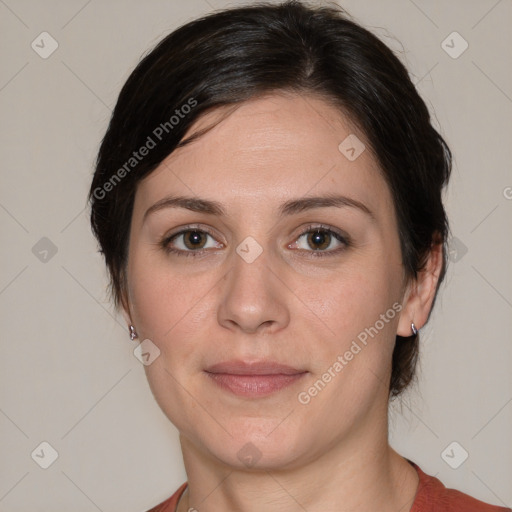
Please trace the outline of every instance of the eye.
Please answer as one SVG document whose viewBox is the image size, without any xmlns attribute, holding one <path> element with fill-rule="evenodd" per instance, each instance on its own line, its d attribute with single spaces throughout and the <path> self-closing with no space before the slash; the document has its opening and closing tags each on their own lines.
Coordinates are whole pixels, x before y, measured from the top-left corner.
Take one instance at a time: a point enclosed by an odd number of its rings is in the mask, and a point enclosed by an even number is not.
<svg viewBox="0 0 512 512">
<path fill-rule="evenodd" d="M 300 234 L 297 240 L 287 247 L 291 249 L 298 249 L 302 251 L 310 253 L 310 257 L 319 257 L 335 255 L 347 248 L 350 244 L 347 237 L 325 226 L 308 226 L 306 230 Z M 220 249 L 224 248 L 224 244 L 216 241 L 212 234 L 204 229 L 190 227 L 166 237 L 161 241 L 161 245 L 167 253 L 172 253 L 178 256 L 192 257 L 201 256 L 210 249 Z"/>
<path fill-rule="evenodd" d="M 215 241 L 212 235 L 206 231 L 202 229 L 188 228 L 165 238 L 162 242 L 162 245 L 167 252 L 176 254 L 180 256 L 196 256 L 202 254 L 205 249 L 215 249 L 222 248 L 223 244 Z M 208 241 L 209 237 L 213 241 Z"/>
<path fill-rule="evenodd" d="M 324 226 L 309 226 L 298 238 L 294 243 L 287 247 L 294 248 L 313 253 L 310 255 L 314 257 L 319 257 L 337 254 L 349 246 L 348 238 L 333 230 Z"/>
</svg>

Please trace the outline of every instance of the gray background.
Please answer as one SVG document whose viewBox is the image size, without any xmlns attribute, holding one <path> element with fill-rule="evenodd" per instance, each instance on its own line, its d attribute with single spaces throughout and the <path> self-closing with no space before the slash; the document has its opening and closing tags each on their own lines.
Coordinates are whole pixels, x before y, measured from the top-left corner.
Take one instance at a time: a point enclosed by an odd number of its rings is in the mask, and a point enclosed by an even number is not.
<svg viewBox="0 0 512 512">
<path fill-rule="evenodd" d="M 106 274 L 89 227 L 85 200 L 97 149 L 120 89 L 139 57 L 172 29 L 196 16 L 237 3 L 218 0 L 162 1 L 0 0 L 1 68 L 0 73 L 1 157 L 0 221 L 3 235 L 0 247 L 1 368 L 0 421 L 1 436 L 0 511 L 141 511 L 169 496 L 185 479 L 176 431 L 160 411 L 148 388 L 141 363 L 132 355 L 137 343 L 129 341 L 122 317 L 115 314 L 106 294 Z M 512 208 L 512 158 L 511 1 L 346 0 L 341 5 L 395 50 L 405 50 L 402 56 L 455 154 L 453 177 L 445 198 L 453 234 L 450 269 L 430 323 L 423 331 L 419 383 L 391 408 L 391 445 L 445 483 L 493 504 L 512 506 L 512 342 L 512 238 L 509 233 Z M 467 460 L 455 470 L 440 455 L 454 440 L 470 454 Z M 457 59 L 447 54 L 441 43 L 456 30 L 470 45 Z M 58 49 L 45 60 L 30 46 L 33 41 L 47 52 L 51 41 L 38 36 L 45 30 L 58 42 Z M 47 441 L 59 454 L 47 470 L 39 466 L 52 455 L 40 442 Z M 446 40 L 453 54 L 461 50 L 464 42 L 456 37 Z"/>
</svg>

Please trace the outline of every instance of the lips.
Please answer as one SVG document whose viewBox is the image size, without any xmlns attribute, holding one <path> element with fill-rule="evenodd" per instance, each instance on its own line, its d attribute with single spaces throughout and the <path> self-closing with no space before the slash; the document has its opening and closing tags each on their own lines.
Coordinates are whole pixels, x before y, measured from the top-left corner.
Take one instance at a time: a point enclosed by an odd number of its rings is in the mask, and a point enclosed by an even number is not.
<svg viewBox="0 0 512 512">
<path fill-rule="evenodd" d="M 214 381 L 220 388 L 236 395 L 250 398 L 254 398 L 267 396 L 277 392 L 291 385 L 304 377 L 308 371 L 271 361 L 248 362 L 233 360 L 215 364 L 208 367 L 205 371 L 206 375 Z"/>
<path fill-rule="evenodd" d="M 286 375 L 292 375 L 302 373 L 305 371 L 275 362 L 271 361 L 247 362 L 235 360 L 214 364 L 205 370 L 210 373 L 219 374 L 246 375 L 275 375 L 279 374 Z"/>
</svg>

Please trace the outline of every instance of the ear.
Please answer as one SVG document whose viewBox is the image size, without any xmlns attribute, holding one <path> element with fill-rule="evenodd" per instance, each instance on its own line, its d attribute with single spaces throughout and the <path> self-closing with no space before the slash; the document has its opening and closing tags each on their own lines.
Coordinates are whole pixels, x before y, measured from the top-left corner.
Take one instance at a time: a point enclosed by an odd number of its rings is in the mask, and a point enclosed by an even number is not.
<svg viewBox="0 0 512 512">
<path fill-rule="evenodd" d="M 423 269 L 418 272 L 417 278 L 410 281 L 405 292 L 403 300 L 403 309 L 400 316 L 398 327 L 397 334 L 404 337 L 408 337 L 412 335 L 411 323 L 415 324 L 417 330 L 424 326 L 428 319 L 435 296 L 440 274 L 443 266 L 443 242 L 432 242 L 428 258 Z"/>
</svg>

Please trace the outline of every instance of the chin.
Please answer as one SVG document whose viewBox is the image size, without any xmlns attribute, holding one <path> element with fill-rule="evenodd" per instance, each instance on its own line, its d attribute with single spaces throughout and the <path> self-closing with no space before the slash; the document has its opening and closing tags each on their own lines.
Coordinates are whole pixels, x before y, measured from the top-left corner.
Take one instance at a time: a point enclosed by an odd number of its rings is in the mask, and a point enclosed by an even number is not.
<svg viewBox="0 0 512 512">
<path fill-rule="evenodd" d="M 229 434 L 213 421 L 203 426 L 200 431 L 190 426 L 184 434 L 193 444 L 204 452 L 228 466 L 241 470 L 245 469 L 249 471 L 268 471 L 282 469 L 300 464 L 300 460 L 306 458 L 304 433 L 299 430 L 294 431 L 290 430 L 290 424 L 287 430 L 284 426 L 286 419 L 280 426 L 279 423 L 283 420 L 256 418 L 239 418 L 233 421 L 222 423 Z M 293 424 L 294 429 L 298 428 Z"/>
</svg>

